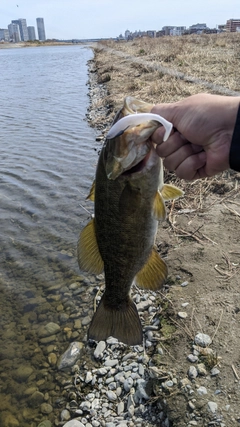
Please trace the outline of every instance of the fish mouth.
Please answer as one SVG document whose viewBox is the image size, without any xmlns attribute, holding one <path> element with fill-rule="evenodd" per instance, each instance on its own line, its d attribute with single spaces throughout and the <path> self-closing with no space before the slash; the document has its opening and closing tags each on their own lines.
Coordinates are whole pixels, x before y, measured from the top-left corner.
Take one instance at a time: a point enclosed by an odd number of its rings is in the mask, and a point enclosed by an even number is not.
<svg viewBox="0 0 240 427">
<path fill-rule="evenodd" d="M 144 158 L 138 163 L 131 168 L 125 171 L 120 175 L 122 176 L 126 176 L 140 172 L 145 168 L 147 164 L 151 154 L 151 149 Z"/>
</svg>

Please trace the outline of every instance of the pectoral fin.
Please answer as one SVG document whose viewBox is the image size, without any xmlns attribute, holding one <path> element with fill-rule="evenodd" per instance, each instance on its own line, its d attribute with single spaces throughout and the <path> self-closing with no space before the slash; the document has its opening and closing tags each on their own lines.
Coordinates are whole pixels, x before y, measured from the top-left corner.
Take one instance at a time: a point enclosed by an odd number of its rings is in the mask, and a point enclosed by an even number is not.
<svg viewBox="0 0 240 427">
<path fill-rule="evenodd" d="M 150 256 L 147 262 L 144 266 L 136 276 L 135 281 L 137 285 L 145 289 L 148 289 L 154 291 L 159 290 L 162 286 L 167 277 L 168 272 L 167 267 L 164 261 L 160 257 L 156 249 L 153 248 Z"/>
<path fill-rule="evenodd" d="M 155 219 L 159 221 L 161 220 L 165 220 L 166 218 L 166 210 L 164 201 L 162 195 L 158 192 L 157 192 L 154 200 L 153 209 L 153 215 Z"/>
<path fill-rule="evenodd" d="M 160 189 L 161 193 L 163 200 L 171 200 L 176 199 L 184 195 L 184 192 L 178 188 L 172 185 L 168 184 L 164 184 L 161 190 Z"/>
<path fill-rule="evenodd" d="M 78 261 L 80 269 L 87 271 L 91 273 L 98 274 L 102 273 L 104 268 L 104 264 L 101 256 L 99 250 L 96 238 L 95 229 L 95 222 L 93 218 L 84 228 L 81 233 L 78 243 Z"/>
<path fill-rule="evenodd" d="M 86 199 L 87 200 L 89 200 L 94 201 L 95 197 L 95 180 L 94 180 L 91 187 L 90 191 Z"/>
</svg>

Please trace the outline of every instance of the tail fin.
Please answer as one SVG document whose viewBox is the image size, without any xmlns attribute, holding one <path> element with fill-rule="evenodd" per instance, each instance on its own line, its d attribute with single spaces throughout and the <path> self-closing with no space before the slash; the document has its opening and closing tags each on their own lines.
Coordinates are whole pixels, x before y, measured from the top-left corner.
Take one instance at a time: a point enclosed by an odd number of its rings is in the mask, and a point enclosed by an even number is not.
<svg viewBox="0 0 240 427">
<path fill-rule="evenodd" d="M 110 308 L 106 303 L 105 295 L 103 295 L 100 303 L 93 317 L 88 333 L 88 339 L 92 339 L 97 341 L 106 340 L 110 335 L 116 338 L 120 341 L 128 345 L 135 345 L 142 344 L 143 339 L 141 322 L 135 305 L 129 297 L 124 304 L 123 303 L 119 309 Z"/>
</svg>

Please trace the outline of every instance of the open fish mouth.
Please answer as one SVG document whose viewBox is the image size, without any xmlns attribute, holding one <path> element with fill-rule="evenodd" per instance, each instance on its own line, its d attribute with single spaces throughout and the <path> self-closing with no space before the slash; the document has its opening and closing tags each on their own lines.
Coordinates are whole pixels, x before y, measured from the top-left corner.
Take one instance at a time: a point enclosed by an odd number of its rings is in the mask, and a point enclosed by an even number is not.
<svg viewBox="0 0 240 427">
<path fill-rule="evenodd" d="M 134 166 L 127 170 L 122 173 L 121 176 L 125 176 L 133 174 L 140 172 L 142 172 L 145 168 L 147 164 L 150 157 L 151 151 L 151 149 L 144 158 L 138 163 L 134 165 Z"/>
</svg>

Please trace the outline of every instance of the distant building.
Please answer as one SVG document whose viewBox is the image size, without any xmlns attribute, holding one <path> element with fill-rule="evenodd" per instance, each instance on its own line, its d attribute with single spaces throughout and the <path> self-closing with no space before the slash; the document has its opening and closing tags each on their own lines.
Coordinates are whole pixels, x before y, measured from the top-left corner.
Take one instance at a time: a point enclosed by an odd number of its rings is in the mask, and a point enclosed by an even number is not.
<svg viewBox="0 0 240 427">
<path fill-rule="evenodd" d="M 125 33 L 125 39 L 128 39 L 131 34 L 132 33 L 128 30 L 126 30 Z"/>
<path fill-rule="evenodd" d="M 44 24 L 44 19 L 42 18 L 38 18 L 36 19 L 37 23 L 38 37 L 40 41 L 45 41 L 46 39 L 45 29 Z"/>
<path fill-rule="evenodd" d="M 19 26 L 20 36 L 20 40 L 23 41 L 28 41 L 28 32 L 26 19 L 21 19 L 21 18 L 17 20 L 12 20 L 12 24 L 17 24 Z"/>
<path fill-rule="evenodd" d="M 197 23 L 199 24 L 195 24 L 189 27 L 190 34 L 191 33 L 195 33 L 200 34 L 205 31 L 206 31 L 208 27 L 207 26 L 205 23 Z"/>
<path fill-rule="evenodd" d="M 240 19 L 229 19 L 228 21 L 227 19 L 226 27 L 226 31 L 229 32 L 236 32 L 237 27 L 240 27 Z"/>
<path fill-rule="evenodd" d="M 21 40 L 19 26 L 20 25 L 12 23 L 8 25 L 9 37 L 10 41 L 17 42 L 19 42 Z"/>
<path fill-rule="evenodd" d="M 219 32 L 222 32 L 226 30 L 226 25 L 224 24 L 219 24 L 218 27 Z"/>
<path fill-rule="evenodd" d="M 154 30 L 147 30 L 147 36 L 153 38 L 157 37 L 156 36 L 156 31 Z"/>
<path fill-rule="evenodd" d="M 170 31 L 170 35 L 175 36 L 179 36 L 183 34 L 186 30 L 186 27 L 184 26 L 175 26 L 177 27 L 173 27 Z"/>
<path fill-rule="evenodd" d="M 9 41 L 9 30 L 7 29 L 0 29 L 0 41 Z"/>
<path fill-rule="evenodd" d="M 36 38 L 35 27 L 33 26 L 29 26 L 27 27 L 28 31 L 28 36 L 30 41 L 32 41 L 36 40 Z"/>
<path fill-rule="evenodd" d="M 170 31 L 175 27 L 173 26 L 164 26 L 163 28 L 162 26 L 162 31 L 164 31 L 165 35 L 170 35 Z"/>
</svg>

